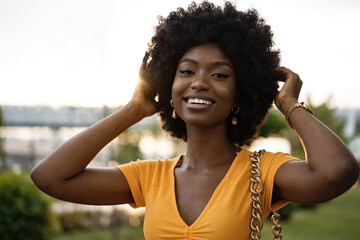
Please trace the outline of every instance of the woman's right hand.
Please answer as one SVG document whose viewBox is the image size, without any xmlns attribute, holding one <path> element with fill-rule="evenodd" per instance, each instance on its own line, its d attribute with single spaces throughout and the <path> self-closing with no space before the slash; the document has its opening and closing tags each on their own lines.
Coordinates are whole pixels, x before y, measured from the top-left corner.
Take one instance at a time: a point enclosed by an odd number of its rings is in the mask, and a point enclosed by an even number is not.
<svg viewBox="0 0 360 240">
<path fill-rule="evenodd" d="M 56 198 L 77 203 L 101 205 L 127 203 L 134 202 L 129 186 L 125 177 L 118 169 L 112 168 L 91 168 L 87 167 L 90 162 L 99 152 L 102 148 L 124 131 L 145 117 L 152 115 L 156 112 L 155 101 L 146 97 L 144 85 L 146 85 L 144 81 L 140 80 L 129 103 L 105 118 L 68 140 L 51 153 L 32 170 L 31 176 L 35 184 L 44 192 Z"/>
<path fill-rule="evenodd" d="M 155 104 L 155 100 L 150 101 L 147 97 L 146 99 L 145 88 L 145 84 L 144 80 L 140 79 L 139 80 L 134 91 L 132 98 L 129 103 L 130 104 L 131 104 L 137 109 L 143 113 L 145 117 L 150 116 L 156 113 L 157 112 Z"/>
<path fill-rule="evenodd" d="M 140 68 L 139 73 L 139 79 L 133 94 L 132 98 L 129 103 L 131 104 L 142 113 L 143 113 L 145 117 L 150 116 L 157 112 L 154 99 L 148 99 L 146 95 L 146 83 L 143 77 L 145 69 L 145 63 L 143 62 Z"/>
</svg>

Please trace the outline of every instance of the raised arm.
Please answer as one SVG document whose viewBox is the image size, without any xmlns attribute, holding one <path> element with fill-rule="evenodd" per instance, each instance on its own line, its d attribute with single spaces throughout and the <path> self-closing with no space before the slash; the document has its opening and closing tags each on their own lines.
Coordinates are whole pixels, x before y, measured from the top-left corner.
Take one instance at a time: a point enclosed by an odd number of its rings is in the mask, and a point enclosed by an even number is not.
<svg viewBox="0 0 360 240">
<path fill-rule="evenodd" d="M 86 168 L 89 163 L 103 147 L 129 127 L 142 119 L 155 113 L 156 111 L 153 103 L 145 100 L 143 88 L 143 82 L 139 81 L 138 85 L 130 102 L 115 112 L 67 141 L 51 153 L 32 170 L 31 176 L 35 184 L 44 192 L 56 198 L 77 203 L 90 204 L 116 204 L 133 202 L 132 195 L 125 177 L 120 171 L 114 168 Z"/>
<path fill-rule="evenodd" d="M 359 174 L 359 167 L 353 155 L 345 144 L 327 127 L 312 114 L 302 107 L 298 107 L 292 111 L 289 119 L 293 128 L 297 133 L 302 143 L 306 157 L 306 161 L 291 161 L 284 164 L 278 169 L 275 178 L 274 196 L 277 196 L 275 200 L 282 199 L 300 203 L 309 204 L 323 202 L 331 199 L 341 194 L 350 188 L 358 178 Z M 286 75 L 285 83 L 275 100 L 275 104 L 285 116 L 289 109 L 297 102 L 302 83 L 298 75 L 286 68 L 280 67 L 276 70 Z"/>
</svg>

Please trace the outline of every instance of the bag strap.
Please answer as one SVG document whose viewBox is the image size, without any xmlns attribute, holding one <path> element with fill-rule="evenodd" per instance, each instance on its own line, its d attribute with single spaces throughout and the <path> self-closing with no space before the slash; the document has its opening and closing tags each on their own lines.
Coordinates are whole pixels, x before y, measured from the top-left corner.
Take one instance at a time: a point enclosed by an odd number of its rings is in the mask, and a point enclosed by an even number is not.
<svg viewBox="0 0 360 240">
<path fill-rule="evenodd" d="M 261 196 L 263 189 L 263 184 L 261 178 L 260 165 L 262 157 L 266 150 L 261 150 L 249 156 L 251 160 L 250 190 L 252 194 L 252 215 L 250 223 L 251 233 L 250 231 L 251 239 L 256 240 L 261 240 L 261 232 L 263 225 L 262 216 L 263 214 L 262 209 Z M 280 219 L 280 215 L 277 211 L 273 211 L 273 215 L 271 218 L 273 225 L 272 229 L 273 235 L 273 240 L 281 240 L 282 238 L 281 231 L 282 229 L 279 223 Z"/>
</svg>

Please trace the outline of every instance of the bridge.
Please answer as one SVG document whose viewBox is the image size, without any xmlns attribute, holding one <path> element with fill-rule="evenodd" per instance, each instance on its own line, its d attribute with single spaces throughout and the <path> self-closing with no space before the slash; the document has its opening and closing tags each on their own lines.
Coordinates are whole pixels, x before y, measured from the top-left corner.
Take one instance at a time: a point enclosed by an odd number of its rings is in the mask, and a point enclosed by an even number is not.
<svg viewBox="0 0 360 240">
<path fill-rule="evenodd" d="M 116 109 L 107 107 L 97 108 L 93 108 L 75 107 L 69 106 L 61 107 L 57 109 L 49 106 L 8 106 L 4 105 L 6 106 L 1 106 L 4 125 L 8 127 L 49 127 L 54 129 L 62 127 L 86 127 L 91 125 L 102 119 L 106 116 L 113 112 Z"/>
</svg>

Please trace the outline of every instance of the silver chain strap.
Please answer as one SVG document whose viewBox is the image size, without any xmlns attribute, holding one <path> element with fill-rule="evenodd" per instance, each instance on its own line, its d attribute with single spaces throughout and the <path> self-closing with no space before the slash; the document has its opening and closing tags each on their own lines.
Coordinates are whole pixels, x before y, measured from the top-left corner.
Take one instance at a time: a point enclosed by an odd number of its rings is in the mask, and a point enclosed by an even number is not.
<svg viewBox="0 0 360 240">
<path fill-rule="evenodd" d="M 263 226 L 262 215 L 263 214 L 262 209 L 261 196 L 263 189 L 263 184 L 261 180 L 260 163 L 262 157 L 266 150 L 262 150 L 255 152 L 250 156 L 251 162 L 250 190 L 252 194 L 252 214 L 250 224 L 251 231 L 250 236 L 251 234 L 251 239 L 256 240 L 261 240 L 261 231 Z M 272 230 L 273 232 L 273 240 L 282 240 L 281 229 L 281 225 L 279 224 L 280 218 L 280 214 L 273 210 L 273 214 L 272 218 L 273 226 Z"/>
</svg>

